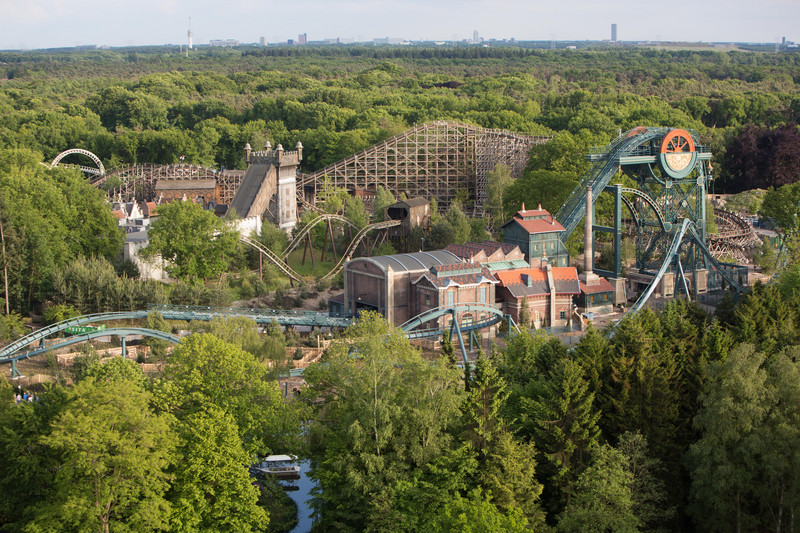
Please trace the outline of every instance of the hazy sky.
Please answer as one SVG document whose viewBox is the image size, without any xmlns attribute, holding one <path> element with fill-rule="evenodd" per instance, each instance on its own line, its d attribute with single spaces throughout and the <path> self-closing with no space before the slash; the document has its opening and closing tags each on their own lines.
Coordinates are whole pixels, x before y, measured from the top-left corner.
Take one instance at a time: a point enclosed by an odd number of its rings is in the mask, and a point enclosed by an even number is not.
<svg viewBox="0 0 800 533">
<path fill-rule="evenodd" d="M 441 40 L 471 38 L 474 29 L 485 39 L 515 38 L 519 40 L 609 40 L 611 23 L 617 23 L 619 40 L 726 41 L 775 42 L 783 36 L 792 41 L 800 41 L 800 0 L 649 0 L 295 0 L 286 2 L 226 0 L 0 0 L 0 49 L 43 48 L 93 44 L 115 46 L 185 43 L 189 17 L 191 17 L 195 43 L 206 44 L 212 39 L 232 38 L 244 43 L 257 42 L 262 35 L 270 42 L 282 42 L 306 32 L 310 41 L 331 38 L 370 40 L 376 37 Z"/>
</svg>

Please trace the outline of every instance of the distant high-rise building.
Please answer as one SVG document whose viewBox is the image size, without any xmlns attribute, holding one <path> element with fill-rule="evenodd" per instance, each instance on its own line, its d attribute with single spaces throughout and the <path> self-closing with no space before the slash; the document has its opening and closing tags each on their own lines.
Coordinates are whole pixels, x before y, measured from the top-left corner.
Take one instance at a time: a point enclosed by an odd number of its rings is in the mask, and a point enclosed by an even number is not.
<svg viewBox="0 0 800 533">
<path fill-rule="evenodd" d="M 617 24 L 612 22 L 611 27 L 611 39 L 612 43 L 617 41 Z"/>
<path fill-rule="evenodd" d="M 191 27 L 191 19 L 189 16 L 189 28 L 187 33 L 188 39 L 188 48 L 189 50 L 193 49 L 193 33 Z"/>
<path fill-rule="evenodd" d="M 267 41 L 266 37 L 262 36 L 259 41 L 261 46 L 267 46 Z"/>
<path fill-rule="evenodd" d="M 475 43 L 479 42 L 479 34 L 477 30 L 474 30 L 473 33 L 473 37 L 472 42 Z"/>
<path fill-rule="evenodd" d="M 300 34 L 298 35 L 297 44 L 303 45 L 301 44 L 307 44 L 307 35 L 305 32 L 304 34 Z"/>
</svg>

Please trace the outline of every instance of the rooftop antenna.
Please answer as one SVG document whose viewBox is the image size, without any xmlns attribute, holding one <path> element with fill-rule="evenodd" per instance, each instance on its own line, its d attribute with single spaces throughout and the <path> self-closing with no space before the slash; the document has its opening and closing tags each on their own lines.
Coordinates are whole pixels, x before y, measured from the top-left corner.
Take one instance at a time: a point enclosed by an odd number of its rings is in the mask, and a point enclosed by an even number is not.
<svg viewBox="0 0 800 533">
<path fill-rule="evenodd" d="M 191 27 L 191 17 L 189 17 L 189 28 L 187 33 L 188 39 L 188 43 L 187 56 L 188 54 L 188 50 L 194 49 L 193 48 L 193 33 Z"/>
</svg>

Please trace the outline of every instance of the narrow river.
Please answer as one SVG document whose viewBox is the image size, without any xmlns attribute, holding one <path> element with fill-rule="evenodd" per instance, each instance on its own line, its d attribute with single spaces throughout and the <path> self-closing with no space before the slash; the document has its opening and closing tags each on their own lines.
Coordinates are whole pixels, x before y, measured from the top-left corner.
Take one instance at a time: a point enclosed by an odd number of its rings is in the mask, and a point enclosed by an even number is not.
<svg viewBox="0 0 800 533">
<path fill-rule="evenodd" d="M 315 484 L 307 475 L 310 464 L 308 460 L 296 462 L 300 466 L 301 474 L 301 478 L 293 483 L 300 488 L 299 490 L 286 492 L 297 505 L 298 509 L 298 525 L 289 533 L 308 533 L 311 529 L 313 522 L 311 515 L 312 510 L 307 502 L 311 497 L 310 493 Z"/>
</svg>

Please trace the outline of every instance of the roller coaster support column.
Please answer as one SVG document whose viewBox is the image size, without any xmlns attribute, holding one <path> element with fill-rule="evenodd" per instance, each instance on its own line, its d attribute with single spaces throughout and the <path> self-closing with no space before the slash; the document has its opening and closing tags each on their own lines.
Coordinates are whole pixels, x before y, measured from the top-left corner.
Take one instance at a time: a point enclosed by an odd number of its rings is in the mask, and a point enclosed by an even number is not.
<svg viewBox="0 0 800 533">
<path fill-rule="evenodd" d="M 461 350 L 465 366 L 466 366 L 468 362 L 468 358 L 466 348 L 463 341 L 463 337 L 461 331 L 455 312 L 452 313 L 451 336 L 452 339 L 454 329 L 457 336 Z"/>
<path fill-rule="evenodd" d="M 128 357 L 127 356 L 126 336 L 121 334 L 120 338 L 121 344 L 121 356 L 124 358 Z"/>
<path fill-rule="evenodd" d="M 621 266 L 621 245 L 622 223 L 622 217 L 621 213 L 622 207 L 622 185 L 614 185 L 609 187 L 614 197 L 614 218 L 612 227 L 597 225 L 593 225 L 593 230 L 613 234 L 613 262 L 611 271 L 595 270 L 599 275 L 608 278 L 620 278 L 622 269 Z"/>
<path fill-rule="evenodd" d="M 469 342 L 470 350 L 474 350 L 476 346 L 481 347 L 481 342 L 476 333 L 474 330 L 470 330 L 472 331 L 469 331 Z"/>
<path fill-rule="evenodd" d="M 11 374 L 12 378 L 17 378 L 22 377 L 22 375 L 19 371 L 16 366 L 16 360 L 12 360 L 11 363 Z"/>
<path fill-rule="evenodd" d="M 600 276 L 605 277 L 614 287 L 614 305 L 624 304 L 627 300 L 625 292 L 624 278 L 622 277 L 621 254 L 622 216 L 623 197 L 622 196 L 622 185 L 616 184 L 605 189 L 614 195 L 613 226 L 611 227 L 596 225 L 592 226 L 594 230 L 613 234 L 613 262 L 611 271 L 595 270 Z"/>
</svg>

